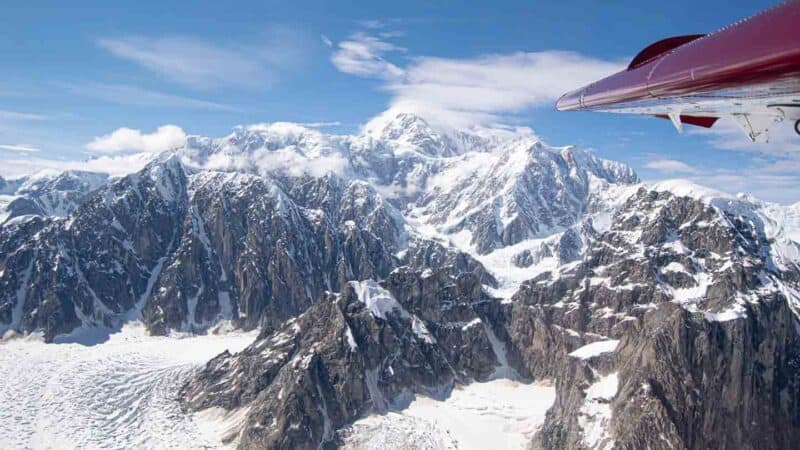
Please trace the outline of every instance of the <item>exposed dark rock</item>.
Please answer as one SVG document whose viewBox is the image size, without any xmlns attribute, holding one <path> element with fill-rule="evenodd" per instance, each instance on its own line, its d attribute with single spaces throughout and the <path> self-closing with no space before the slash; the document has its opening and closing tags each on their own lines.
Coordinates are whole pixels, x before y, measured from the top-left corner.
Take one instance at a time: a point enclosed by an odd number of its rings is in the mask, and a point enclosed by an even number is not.
<svg viewBox="0 0 800 450">
<path fill-rule="evenodd" d="M 493 287 L 497 287 L 497 281 L 494 276 L 485 269 L 482 264 L 467 253 L 443 245 L 432 240 L 424 239 L 413 239 L 409 244 L 402 257 L 402 262 L 410 267 L 422 269 L 427 268 L 434 269 L 447 268 L 451 275 L 455 276 L 462 273 L 474 273 L 482 284 Z"/>
<path fill-rule="evenodd" d="M 453 279 L 444 269 L 426 275 L 398 268 L 380 285 L 371 281 L 347 283 L 340 294 L 327 294 L 301 315 L 269 333 L 262 333 L 258 340 L 238 355 L 224 353 L 212 360 L 198 376 L 184 387 L 182 397 L 185 406 L 193 411 L 214 406 L 228 409 L 247 408 L 247 418 L 237 436 L 240 448 L 316 448 L 324 444 L 333 445 L 337 440 L 336 431 L 369 412 L 380 412 L 407 403 L 414 394 L 443 396 L 457 383 L 489 378 L 498 363 L 475 306 L 493 300 L 485 297 L 475 276 L 468 273 Z"/>
<path fill-rule="evenodd" d="M 643 191 L 631 198 L 614 219 L 611 230 L 598 237 L 578 265 L 562 273 L 544 275 L 525 284 L 517 293 L 507 326 L 520 362 L 533 376 L 557 379 L 557 399 L 534 443 L 535 448 L 771 448 L 789 448 L 800 432 L 798 360 L 800 352 L 797 315 L 779 284 L 784 274 L 776 272 L 758 224 L 691 200 L 666 193 Z M 567 355 L 588 342 L 619 339 L 616 353 L 606 353 L 584 359 Z"/>
</svg>

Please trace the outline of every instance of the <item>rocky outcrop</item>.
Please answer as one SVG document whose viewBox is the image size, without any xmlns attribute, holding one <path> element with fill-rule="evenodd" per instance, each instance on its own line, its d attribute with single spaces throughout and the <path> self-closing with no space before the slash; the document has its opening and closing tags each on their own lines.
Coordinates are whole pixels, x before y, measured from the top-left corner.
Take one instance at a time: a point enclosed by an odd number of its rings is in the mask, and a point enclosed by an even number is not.
<svg viewBox="0 0 800 450">
<path fill-rule="evenodd" d="M 396 266 L 395 253 L 403 235 L 403 224 L 372 188 L 363 183 L 345 181 L 333 176 L 312 180 L 285 192 L 279 180 L 243 174 L 203 173 L 190 177 L 191 206 L 185 219 L 183 239 L 167 265 L 155 295 L 145 308 L 145 317 L 158 333 L 182 326 L 197 330 L 223 319 L 233 319 L 246 329 L 260 325 L 269 328 L 301 313 L 324 291 L 339 289 L 347 280 L 361 278 L 382 278 Z"/>
<path fill-rule="evenodd" d="M 427 268 L 434 269 L 446 268 L 452 276 L 456 276 L 462 273 L 471 273 L 477 276 L 481 284 L 492 287 L 497 287 L 498 283 L 494 276 L 478 261 L 469 254 L 430 239 L 420 239 L 411 239 L 406 249 L 402 251 L 401 261 L 404 265 L 414 268 L 423 269 Z"/>
<path fill-rule="evenodd" d="M 480 313 L 481 305 L 488 301 L 475 275 L 467 274 L 454 278 L 442 269 L 423 276 L 415 271 L 397 269 L 381 285 L 373 281 L 349 282 L 339 294 L 326 294 L 303 314 L 269 333 L 262 333 L 258 340 L 238 355 L 224 353 L 209 362 L 205 369 L 184 387 L 182 397 L 185 407 L 191 410 L 219 407 L 229 410 L 244 408 L 246 419 L 229 439 L 236 439 L 240 448 L 317 448 L 322 445 L 332 445 L 338 440 L 336 431 L 369 412 L 379 412 L 407 403 L 416 393 L 441 397 L 457 383 L 486 379 L 493 374 L 498 363 Z"/>
<path fill-rule="evenodd" d="M 610 230 L 598 236 L 578 263 L 555 273 L 548 273 L 526 283 L 515 296 L 506 327 L 514 346 L 511 359 L 535 376 L 557 379 L 557 399 L 533 445 L 539 448 L 789 448 L 800 430 L 798 410 L 798 333 L 797 298 L 784 273 L 775 270 L 760 224 L 688 198 L 644 190 L 631 197 L 614 219 Z"/>
<path fill-rule="evenodd" d="M 783 449 L 792 448 L 800 437 L 800 373 L 800 339 L 797 332 L 797 317 L 789 308 L 785 298 L 775 295 L 747 308 L 748 318 L 723 322 L 713 321 L 670 304 L 649 314 L 640 333 L 619 350 L 617 367 L 620 383 L 613 405 L 613 435 L 619 448 L 657 448 L 656 440 L 665 441 L 661 446 L 692 448 Z"/>
<path fill-rule="evenodd" d="M 445 268 L 451 274 L 476 273 L 480 280 L 490 284 L 496 281 L 479 263 L 467 255 L 431 241 L 416 240 L 409 246 L 403 216 L 367 182 L 344 179 L 332 174 L 321 177 L 272 177 L 235 173 L 187 170 L 176 157 L 153 162 L 141 172 L 115 181 L 88 196 L 68 218 L 36 219 L 27 216 L 0 228 L 0 240 L 4 247 L 3 271 L 0 275 L 0 331 L 33 332 L 41 329 L 48 340 L 82 326 L 117 327 L 122 321 L 140 316 L 151 332 L 164 335 L 174 331 L 202 332 L 226 319 L 241 327 L 270 329 L 305 311 L 325 291 L 339 291 L 349 280 L 382 279 L 397 266 L 407 264 L 420 268 Z M 405 248 L 406 263 L 398 256 L 401 248 Z"/>
<path fill-rule="evenodd" d="M 148 295 L 166 254 L 173 248 L 177 229 L 185 209 L 185 175 L 178 161 L 173 159 L 160 164 L 151 165 L 142 172 L 122 179 L 94 193 L 68 219 L 56 220 L 31 218 L 0 229 L 0 241 L 16 243 L 4 252 L 3 269 L 0 278 L 0 331 L 42 331 L 47 341 L 87 323 L 112 327 L 128 312 L 134 310 Z"/>
<path fill-rule="evenodd" d="M 231 436 L 243 449 L 336 446 L 341 428 L 366 414 L 401 407 L 414 395 L 444 396 L 453 385 L 500 376 L 555 379 L 558 396 L 532 446 L 546 448 L 788 448 L 798 437 L 798 405 L 800 276 L 797 209 L 712 192 L 680 182 L 636 190 L 636 176 L 628 166 L 601 159 L 574 147 L 551 148 L 529 133 L 504 130 L 437 131 L 419 117 L 402 114 L 370 133 L 357 136 L 330 135 L 294 124 L 278 123 L 238 127 L 224 138 L 189 137 L 185 147 L 157 158 L 142 171 L 119 179 L 90 182 L 91 174 L 19 180 L 0 186 L 3 204 L 19 200 L 0 228 L 0 332 L 42 332 L 48 342 L 85 326 L 113 330 L 126 320 L 142 320 L 151 333 L 203 332 L 225 321 L 245 329 L 260 327 L 259 339 L 240 354 L 220 354 L 183 388 L 180 400 L 188 412 L 219 406 L 245 418 Z"/>
</svg>

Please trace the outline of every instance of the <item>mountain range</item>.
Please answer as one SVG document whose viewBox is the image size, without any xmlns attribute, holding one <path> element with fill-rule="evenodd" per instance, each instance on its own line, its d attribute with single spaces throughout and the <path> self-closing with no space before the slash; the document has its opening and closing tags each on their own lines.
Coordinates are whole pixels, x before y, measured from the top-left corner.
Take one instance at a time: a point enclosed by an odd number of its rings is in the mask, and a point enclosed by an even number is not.
<svg viewBox="0 0 800 450">
<path fill-rule="evenodd" d="M 241 412 L 244 417 L 227 439 L 242 448 L 312 448 L 345 444 L 353 422 L 368 414 L 403 408 L 414 395 L 445 397 L 455 387 L 507 376 L 520 381 L 555 380 L 556 400 L 530 446 L 537 448 L 791 448 L 800 435 L 800 207 L 767 203 L 746 195 L 734 196 L 679 180 L 644 184 L 626 164 L 602 159 L 586 149 L 548 146 L 527 129 L 436 130 L 420 117 L 402 113 L 379 130 L 353 135 L 333 135 L 287 122 L 238 127 L 223 138 L 190 136 L 184 146 L 154 156 L 143 170 L 121 177 L 85 172 L 44 173 L 0 183 L 0 335 L 41 334 L 47 342 L 79 341 L 102 330 L 111 333 L 130 321 L 142 321 L 151 334 L 209 333 L 224 327 L 260 330 L 257 339 L 241 353 L 221 353 L 190 379 L 178 394 L 185 412 L 217 408 Z"/>
</svg>

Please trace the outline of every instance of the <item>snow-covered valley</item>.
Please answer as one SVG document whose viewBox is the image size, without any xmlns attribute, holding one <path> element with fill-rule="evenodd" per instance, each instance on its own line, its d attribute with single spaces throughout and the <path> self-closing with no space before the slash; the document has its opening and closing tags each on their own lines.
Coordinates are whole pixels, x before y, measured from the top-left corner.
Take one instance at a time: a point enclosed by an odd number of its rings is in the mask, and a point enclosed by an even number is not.
<svg viewBox="0 0 800 450">
<path fill-rule="evenodd" d="M 182 412 L 175 398 L 181 385 L 194 370 L 224 350 L 237 352 L 253 341 L 257 333 L 230 332 L 218 335 L 175 337 L 150 337 L 140 324 L 130 324 L 104 342 L 88 345 L 74 343 L 46 344 L 33 337 L 10 339 L 0 344 L 0 404 L 7 406 L 0 410 L 0 449 L 125 448 L 223 448 L 225 419 L 215 411 L 206 411 L 193 415 Z M 523 449 L 541 423 L 555 396 L 555 387 L 545 384 L 526 384 L 503 379 L 456 388 L 445 401 L 418 396 L 406 410 L 364 418 L 352 425 L 345 448 L 357 449 L 398 448 L 429 448 L 480 449 L 490 445 L 499 449 Z"/>
<path fill-rule="evenodd" d="M 371 416 L 358 421 L 351 426 L 344 447 L 351 450 L 408 449 L 452 449 L 473 450 L 486 449 L 511 450 L 524 449 L 543 422 L 547 411 L 555 399 L 555 388 L 547 383 L 525 384 L 507 379 L 499 379 L 483 383 L 474 383 L 454 390 L 448 398 L 442 401 L 426 397 L 418 397 L 403 411 Z"/>
<path fill-rule="evenodd" d="M 141 325 L 131 324 L 105 342 L 94 345 L 71 344 L 46 344 L 34 338 L 21 338 L 0 342 L 0 416 L 0 449 L 48 448 L 217 448 L 220 444 L 204 429 L 205 423 L 181 412 L 175 397 L 180 386 L 195 369 L 223 350 L 238 351 L 255 339 L 255 333 L 232 332 L 225 334 L 178 338 L 149 336 Z"/>
<path fill-rule="evenodd" d="M 800 313 L 798 208 L 717 192 L 682 180 L 643 184 L 629 167 L 574 147 L 550 147 L 526 133 L 488 137 L 470 132 L 439 134 L 418 117 L 401 115 L 377 135 L 338 136 L 286 123 L 241 127 L 223 138 L 192 137 L 183 148 L 153 157 L 142 171 L 110 180 L 87 173 L 52 174 L 10 182 L 0 202 L 0 376 L 0 448 L 309 448 L 343 444 L 350 448 L 594 448 L 615 442 L 639 449 L 653 443 L 639 439 L 653 423 L 674 447 L 722 447 L 704 435 L 676 434 L 689 421 L 660 406 L 666 401 L 679 412 L 688 398 L 683 383 L 711 399 L 701 406 L 707 414 L 740 419 L 721 435 L 736 443 L 763 431 L 729 399 L 746 400 L 773 414 L 773 423 L 797 416 L 795 406 L 759 391 L 763 385 L 790 398 L 800 384 L 795 365 Z M 692 354 L 708 355 L 697 380 Z M 774 367 L 781 377 L 763 377 L 762 367 Z M 737 360 L 745 372 L 725 372 Z M 723 347 L 708 336 L 734 343 Z M 223 322 L 229 331 L 214 334 Z"/>
</svg>

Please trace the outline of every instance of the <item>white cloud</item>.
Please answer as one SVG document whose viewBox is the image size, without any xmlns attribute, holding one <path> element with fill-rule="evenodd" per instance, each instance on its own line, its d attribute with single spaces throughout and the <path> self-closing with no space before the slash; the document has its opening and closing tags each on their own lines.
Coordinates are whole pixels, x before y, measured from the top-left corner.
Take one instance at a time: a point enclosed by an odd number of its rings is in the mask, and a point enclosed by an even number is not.
<svg viewBox="0 0 800 450">
<path fill-rule="evenodd" d="M 777 122 L 771 125 L 769 131 L 769 143 L 752 143 L 738 124 L 731 117 L 723 117 L 710 129 L 690 127 L 689 132 L 694 135 L 706 137 L 715 148 L 739 152 L 745 152 L 782 157 L 793 157 L 800 153 L 800 140 L 794 130 L 792 121 Z"/>
<path fill-rule="evenodd" d="M 477 123 L 504 122 L 508 115 L 520 113 L 532 107 L 550 105 L 563 93 L 609 74 L 620 68 L 618 64 L 586 57 L 576 53 L 559 51 L 521 52 L 504 55 L 487 55 L 469 59 L 457 59 L 422 57 L 414 59 L 402 81 L 386 86 L 395 95 L 391 103 L 392 109 L 404 109 L 413 112 L 432 111 L 438 119 L 452 126 L 461 127 Z"/>
<path fill-rule="evenodd" d="M 654 177 L 646 176 L 649 181 L 658 181 L 680 176 L 700 185 L 712 188 L 732 194 L 749 193 L 763 200 L 784 203 L 794 203 L 800 200 L 800 157 L 793 159 L 781 159 L 774 162 L 753 158 L 746 160 L 738 169 L 707 167 L 701 168 L 687 164 L 681 161 L 669 159 L 653 159 L 646 162 L 643 167 L 657 171 L 660 174 Z"/>
<path fill-rule="evenodd" d="M 151 153 L 137 153 L 123 156 L 104 156 L 83 161 L 61 160 L 42 158 L 6 159 L 0 167 L 0 176 L 8 178 L 14 178 L 39 172 L 45 170 L 63 171 L 68 170 L 77 170 L 106 173 L 112 176 L 123 176 L 141 170 L 155 155 Z"/>
<path fill-rule="evenodd" d="M 703 174 L 690 177 L 695 183 L 732 193 L 749 193 L 760 199 L 782 203 L 796 203 L 800 198 L 800 177 L 793 174 L 787 174 L 765 173 L 757 167 L 753 167 L 735 171 L 731 170 L 713 170 Z"/>
<path fill-rule="evenodd" d="M 343 156 L 336 154 L 325 155 L 316 157 L 309 157 L 301 155 L 289 149 L 272 150 L 261 149 L 253 152 L 233 154 L 215 153 L 203 164 L 198 167 L 205 169 L 223 171 L 254 171 L 262 175 L 266 175 L 275 172 L 281 172 L 294 177 L 298 177 L 306 174 L 316 177 L 321 177 L 329 173 L 343 174 L 349 168 L 349 162 Z M 187 159 L 186 164 L 192 166 L 198 165 L 193 161 Z"/>
<path fill-rule="evenodd" d="M 324 35 L 320 35 L 321 39 L 324 45 L 330 48 L 334 47 L 333 46 L 333 43 L 331 39 Z"/>
<path fill-rule="evenodd" d="M 731 192 L 749 192 L 763 199 L 785 203 L 792 203 L 800 200 L 800 143 L 793 129 L 793 123 L 788 121 L 774 124 L 770 127 L 768 143 L 752 143 L 734 120 L 730 118 L 722 118 L 710 129 L 690 127 L 690 134 L 706 138 L 711 146 L 719 150 L 737 152 L 737 157 L 746 159 L 739 170 L 720 169 L 707 171 L 694 177 L 695 182 Z"/>
<path fill-rule="evenodd" d="M 321 177 L 331 172 L 338 174 L 342 174 L 347 168 L 349 164 L 347 160 L 339 155 L 328 155 L 315 158 L 307 158 L 290 151 L 278 150 L 280 151 L 268 151 L 260 152 L 254 156 L 254 162 L 260 173 L 265 174 L 274 171 L 281 171 L 287 173 L 292 176 L 298 177 L 306 174 L 316 177 Z"/>
<path fill-rule="evenodd" d="M 666 173 L 681 173 L 694 174 L 699 172 L 698 169 L 688 164 L 678 160 L 668 159 L 656 159 L 648 161 L 644 167 Z"/>
<path fill-rule="evenodd" d="M 239 110 L 233 106 L 194 98 L 174 95 L 140 88 L 135 86 L 125 85 L 94 83 L 86 83 L 84 84 L 66 84 L 60 85 L 69 92 L 73 94 L 96 99 L 108 102 L 126 105 L 181 109 L 210 110 L 235 112 Z"/>
<path fill-rule="evenodd" d="M 348 40 L 340 42 L 331 57 L 332 63 L 342 72 L 362 77 L 375 77 L 390 80 L 398 79 L 404 75 L 404 70 L 383 58 L 389 52 L 404 52 L 405 49 L 365 33 L 354 33 Z"/>
<path fill-rule="evenodd" d="M 340 126 L 343 124 L 338 121 L 323 121 L 321 122 L 305 122 L 299 124 L 303 126 L 311 128 L 323 128 Z"/>
<path fill-rule="evenodd" d="M 37 121 L 44 120 L 47 118 L 42 115 L 36 114 L 4 110 L 0 110 L 0 120 L 28 121 Z"/>
<path fill-rule="evenodd" d="M 380 29 L 385 27 L 385 23 L 380 20 L 371 19 L 363 20 L 357 21 L 357 24 L 362 27 L 368 29 Z"/>
<path fill-rule="evenodd" d="M 472 125 L 504 122 L 511 116 L 533 107 L 549 105 L 565 92 L 603 77 L 623 68 L 625 63 L 591 58 L 577 53 L 564 51 L 519 52 L 507 54 L 491 54 L 462 59 L 433 57 L 411 57 L 403 68 L 389 61 L 385 57 L 406 50 L 382 38 L 360 31 L 339 44 L 330 59 L 340 71 L 363 77 L 371 77 L 384 80 L 383 88 L 392 93 L 389 111 L 376 118 L 366 129 L 372 130 L 401 111 L 420 114 L 430 121 L 459 128 Z M 390 37 L 398 34 L 385 34 Z"/>
<path fill-rule="evenodd" d="M 131 61 L 174 82 L 193 88 L 204 89 L 228 86 L 235 86 L 259 89 L 267 88 L 273 83 L 279 69 L 284 69 L 298 62 L 299 56 L 304 46 L 305 35 L 287 27 L 275 26 L 265 31 L 263 38 L 258 44 L 244 45 L 229 45 L 213 43 L 191 36 L 167 36 L 155 37 L 133 36 L 113 39 L 109 38 L 96 40 L 97 45 L 117 57 Z"/>
<path fill-rule="evenodd" d="M 20 145 L 4 144 L 0 144 L 0 149 L 12 152 L 21 153 L 32 153 L 39 152 L 39 149 L 32 147 L 28 145 Z"/>
<path fill-rule="evenodd" d="M 137 151 L 149 153 L 159 152 L 182 146 L 186 141 L 186 134 L 180 127 L 173 125 L 165 125 L 160 127 L 153 133 L 143 133 L 139 130 L 124 127 L 116 130 L 110 134 L 95 138 L 86 146 L 89 151 L 101 153 L 112 153 L 126 151 Z"/>
</svg>

